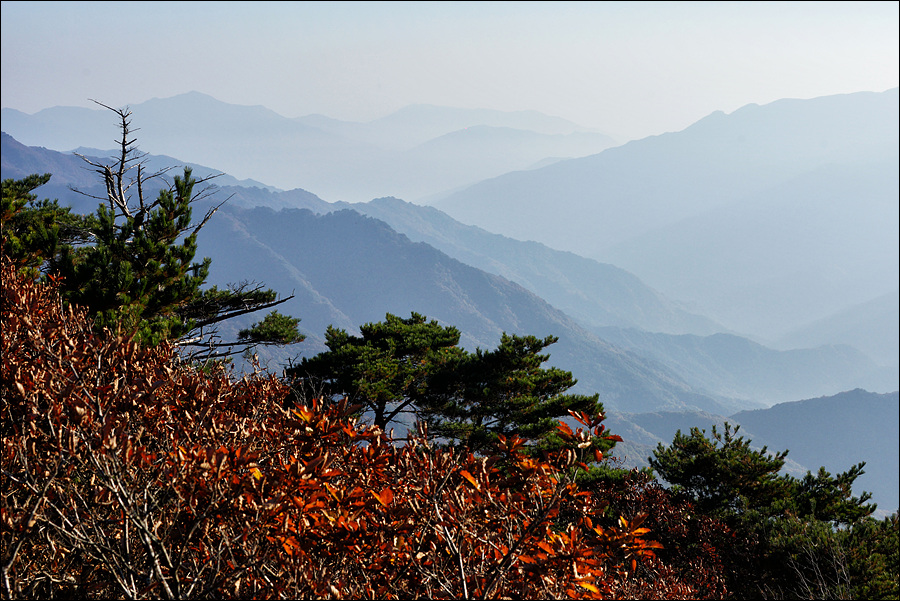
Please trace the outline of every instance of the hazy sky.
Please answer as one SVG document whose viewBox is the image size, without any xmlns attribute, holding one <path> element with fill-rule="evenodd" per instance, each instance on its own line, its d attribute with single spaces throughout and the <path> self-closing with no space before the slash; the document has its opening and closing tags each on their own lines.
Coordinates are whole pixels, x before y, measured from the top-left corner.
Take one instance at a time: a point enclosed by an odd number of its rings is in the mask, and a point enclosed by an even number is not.
<svg viewBox="0 0 900 601">
<path fill-rule="evenodd" d="M 279 2 L 2 2 L 2 105 L 31 113 L 55 105 L 90 106 L 89 97 L 117 107 L 198 90 L 233 104 L 262 105 L 291 118 L 316 112 L 344 120 L 368 121 L 413 103 L 508 110 L 537 110 L 605 131 L 622 140 L 682 129 L 715 110 L 732 111 L 749 103 L 766 103 L 785 97 L 804 98 L 860 91 L 881 91 L 898 86 L 899 2 Z"/>
</svg>

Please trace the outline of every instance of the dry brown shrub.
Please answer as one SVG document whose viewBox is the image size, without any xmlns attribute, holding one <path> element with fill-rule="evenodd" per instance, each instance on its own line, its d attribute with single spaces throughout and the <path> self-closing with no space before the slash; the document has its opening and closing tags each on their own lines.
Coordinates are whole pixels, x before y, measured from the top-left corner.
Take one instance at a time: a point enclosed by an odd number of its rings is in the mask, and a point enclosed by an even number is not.
<svg viewBox="0 0 900 601">
<path fill-rule="evenodd" d="M 589 517 L 601 514 L 606 504 L 597 495 L 577 489 L 567 469 L 587 459 L 572 450 L 541 460 L 526 456 L 521 438 L 503 439 L 489 458 L 433 447 L 424 432 L 400 442 L 349 418 L 354 409 L 345 405 L 283 407 L 290 389 L 276 377 L 262 372 L 235 381 L 223 368 L 205 372 L 181 363 L 169 345 L 143 349 L 129 339 L 94 333 L 84 311 L 62 305 L 53 283 L 36 284 L 2 263 L 2 497 L 2 588 L 6 597 L 114 597 L 147 598 L 229 597 L 530 598 L 609 598 L 635 591 L 634 570 L 655 557 L 640 515 L 603 528 Z M 597 434 L 602 416 L 574 416 Z M 581 440 L 586 434 L 563 427 L 560 434 Z"/>
</svg>

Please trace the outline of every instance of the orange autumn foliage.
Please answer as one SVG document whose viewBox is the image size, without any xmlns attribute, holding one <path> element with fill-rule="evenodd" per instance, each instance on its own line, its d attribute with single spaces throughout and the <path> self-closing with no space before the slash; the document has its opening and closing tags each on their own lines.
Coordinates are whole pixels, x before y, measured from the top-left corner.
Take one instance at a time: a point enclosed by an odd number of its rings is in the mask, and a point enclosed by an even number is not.
<svg viewBox="0 0 900 601">
<path fill-rule="evenodd" d="M 655 566 L 654 544 L 640 511 L 603 526 L 598 519 L 608 505 L 601 495 L 577 488 L 572 471 L 580 462 L 595 460 L 571 450 L 541 458 L 528 456 L 521 438 L 503 438 L 486 457 L 440 447 L 429 440 L 424 428 L 400 442 L 349 417 L 356 408 L 316 402 L 284 410 L 290 387 L 264 371 L 237 380 L 223 369 L 202 371 L 181 362 L 168 344 L 143 349 L 132 340 L 94 333 L 84 310 L 63 306 L 53 283 L 38 284 L 19 276 L 7 261 L 2 262 L 2 451 L 2 587 L 6 597 L 127 597 L 140 598 L 239 597 L 342 598 L 616 598 L 651 589 L 658 576 L 642 581 L 634 575 L 641 565 Z M 600 436 L 602 417 L 574 416 L 589 430 Z M 676 598 L 691 598 L 693 589 L 663 578 Z"/>
</svg>

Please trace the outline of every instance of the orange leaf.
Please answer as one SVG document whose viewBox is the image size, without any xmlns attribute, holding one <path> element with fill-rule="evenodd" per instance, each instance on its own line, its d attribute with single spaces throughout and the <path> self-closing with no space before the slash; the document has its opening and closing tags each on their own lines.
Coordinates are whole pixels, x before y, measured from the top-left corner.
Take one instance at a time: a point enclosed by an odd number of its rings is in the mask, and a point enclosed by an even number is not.
<svg viewBox="0 0 900 601">
<path fill-rule="evenodd" d="M 338 495 L 336 489 L 333 488 L 330 484 L 326 483 L 325 482 L 324 486 L 326 489 L 336 501 L 340 502 L 341 500 Z"/>
<path fill-rule="evenodd" d="M 648 533 L 651 530 L 648 528 L 638 528 L 632 532 L 633 535 L 638 536 Z"/>
<path fill-rule="evenodd" d="M 572 430 L 568 425 L 563 422 L 559 422 L 557 428 L 562 436 L 567 440 L 573 438 L 574 434 Z"/>
<path fill-rule="evenodd" d="M 464 470 L 460 470 L 460 475 L 464 477 L 476 490 L 480 490 L 480 486 L 474 478 L 468 471 Z"/>
<path fill-rule="evenodd" d="M 569 414 L 575 419 L 586 426 L 591 427 L 591 418 L 586 413 L 582 411 L 577 413 L 569 409 Z"/>
<path fill-rule="evenodd" d="M 287 538 L 282 539 L 282 545 L 286 553 L 292 557 L 294 548 L 299 548 L 299 544 L 297 540 L 292 536 Z"/>
<path fill-rule="evenodd" d="M 385 507 L 389 506 L 393 499 L 393 493 L 388 487 L 379 494 L 374 491 L 370 491 L 379 503 Z"/>
<path fill-rule="evenodd" d="M 314 414 L 306 407 L 304 406 L 299 408 L 299 410 L 292 410 L 292 413 L 303 421 L 308 422 L 310 421 Z"/>
</svg>

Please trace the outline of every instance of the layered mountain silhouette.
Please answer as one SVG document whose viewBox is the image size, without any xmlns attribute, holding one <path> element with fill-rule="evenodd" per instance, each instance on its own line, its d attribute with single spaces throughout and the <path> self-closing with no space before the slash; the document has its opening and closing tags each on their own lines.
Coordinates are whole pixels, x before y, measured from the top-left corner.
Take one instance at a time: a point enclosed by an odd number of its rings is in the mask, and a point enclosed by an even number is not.
<svg viewBox="0 0 900 601">
<path fill-rule="evenodd" d="M 533 240 L 627 269 L 655 289 L 734 330 L 766 340 L 780 339 L 794 329 L 898 290 L 898 90 L 860 93 L 803 100 L 782 100 L 764 106 L 750 105 L 730 114 L 715 113 L 682 131 L 645 138 L 587 157 L 558 162 L 540 169 L 510 173 L 446 195 L 433 205 L 461 222 L 521 240 Z M 886 347 L 885 340 L 868 340 L 866 348 Z M 875 357 L 880 363 L 891 364 L 891 357 Z"/>
<path fill-rule="evenodd" d="M 241 106 L 224 103 L 204 94 L 193 92 L 169 98 L 154 99 L 132 106 L 134 126 L 141 129 L 141 147 L 152 154 L 184 157 L 217 167 L 238 178 L 254 178 L 285 189 L 302 187 L 330 200 L 363 201 L 387 195 L 416 199 L 517 169 L 524 169 L 550 157 L 588 156 L 615 144 L 608 136 L 560 119 L 531 111 L 513 112 L 455 109 L 447 107 L 414 106 L 370 123 L 343 122 L 320 116 L 291 119 L 260 106 Z M 104 108 L 55 107 L 30 115 L 8 108 L 2 109 L 3 130 L 24 144 L 66 151 L 81 147 L 110 148 L 117 136 L 114 114 Z"/>
<path fill-rule="evenodd" d="M 348 209 L 320 215 L 306 209 L 244 208 L 225 204 L 200 233 L 198 255 L 213 259 L 208 286 L 258 282 L 295 297 L 278 309 L 301 318 L 301 328 L 309 338 L 303 344 L 262 357 L 276 369 L 298 355 L 324 351 L 323 335 L 329 324 L 355 332 L 359 325 L 384 319 L 386 312 L 408 317 L 412 310 L 462 330 L 462 344 L 470 349 L 496 347 L 502 333 L 559 336 L 559 342 L 549 348 L 552 364 L 574 372 L 579 381 L 578 391 L 599 393 L 610 409 L 622 405 L 636 408 L 689 408 L 724 411 L 748 406 L 714 394 L 699 392 L 662 365 L 618 349 L 587 332 L 571 318 L 516 283 L 462 263 L 424 243 L 411 241 L 381 221 Z M 18 153 L 43 156 L 39 171 L 53 170 L 52 160 L 59 160 L 71 170 L 78 158 L 38 148 L 26 153 L 20 148 Z M 65 182 L 56 181 L 62 200 L 82 211 L 95 209 L 97 201 L 64 188 Z M 217 195 L 223 198 L 242 193 L 266 196 L 274 193 L 264 189 L 224 186 Z M 226 338 L 248 324 L 250 318 L 230 324 L 221 332 Z M 98 181 L 81 191 L 95 195 L 102 194 Z M 317 205 L 323 201 L 294 192 L 293 197 Z M 11 149 L 15 140 L 4 138 Z M 16 154 L 3 152 L 11 160 Z"/>
<path fill-rule="evenodd" d="M 476 126 L 482 126 L 531 132 L 550 136 L 597 132 L 561 118 L 546 115 L 536 111 L 504 111 L 485 109 L 464 109 L 424 104 L 413 104 L 405 107 L 393 113 L 366 123 L 351 122 L 338 120 L 321 115 L 313 115 L 297 118 L 298 122 L 350 139 L 398 150 L 408 150 L 449 133 L 461 131 Z M 612 144 L 612 140 L 606 138 L 606 145 Z"/>
<path fill-rule="evenodd" d="M 823 395 L 862 386 L 870 390 L 887 391 L 896 388 L 897 370 L 878 365 L 867 355 L 849 345 L 823 345 L 777 350 L 762 345 L 743 337 L 722 333 L 706 336 L 655 333 L 632 328 L 601 327 L 589 329 L 606 341 L 640 355 L 651 358 L 670 368 L 694 386 L 735 398 L 753 399 L 769 405 L 806 397 L 812 394 Z"/>
<path fill-rule="evenodd" d="M 848 334 L 826 320 L 900 290 L 898 251 L 898 95 L 896 89 L 881 93 L 859 93 L 804 100 L 785 99 L 763 106 L 749 105 L 730 114 L 715 112 L 687 129 L 612 147 L 583 158 L 559 160 L 566 149 L 552 146 L 600 135 L 563 120 L 531 112 L 508 113 L 418 105 L 365 124 L 345 122 L 320 116 L 286 119 L 262 107 L 229 106 L 197 92 L 135 105 L 143 149 L 214 165 L 235 177 L 278 184 L 283 174 L 330 202 L 388 196 L 412 198 L 437 185 L 455 189 L 433 205 L 455 219 L 517 240 L 528 240 L 629 271 L 688 314 L 705 316 L 715 327 L 788 350 L 790 343 L 852 344 L 886 367 L 898 366 L 895 327 L 871 313 Z M 109 146 L 116 132 L 109 110 L 56 107 L 31 115 L 3 108 L 4 130 L 24 142 L 59 149 Z M 564 307 L 581 321 L 671 333 L 710 334 L 698 324 L 616 323 L 589 305 Z M 510 160 L 521 162 L 517 170 L 466 187 L 469 178 L 486 176 L 484 169 L 510 170 Z M 306 206 L 303 199 L 287 199 L 269 189 L 265 206 Z M 254 192 L 240 191 L 235 202 L 252 207 Z M 347 195 L 324 184 L 366 191 Z M 574 154 L 587 152 L 591 142 L 571 149 Z M 535 291 L 523 277 L 512 278 Z M 402 191 L 389 181 L 403 181 Z"/>
<path fill-rule="evenodd" d="M 768 445 L 770 449 L 790 449 L 789 457 L 813 470 L 823 465 L 833 474 L 847 470 L 854 464 L 866 461 L 865 474 L 858 479 L 854 492 L 870 491 L 881 509 L 893 514 L 900 506 L 900 440 L 897 435 L 900 421 L 900 400 L 897 393 L 877 394 L 857 389 L 830 396 L 784 403 L 763 410 L 741 411 L 731 418 L 757 437 L 759 443 Z"/>
<path fill-rule="evenodd" d="M 776 342 L 777 348 L 798 348 L 813 347 L 835 342 L 852 345 L 873 357 L 885 357 L 896 374 L 900 349 L 900 292 L 895 290 L 870 301 L 849 307 L 809 324 L 793 329 Z"/>
<path fill-rule="evenodd" d="M 585 325 L 633 327 L 656 332 L 708 334 L 722 330 L 722 326 L 703 316 L 691 313 L 647 286 L 632 274 L 613 265 L 601 263 L 568 252 L 557 251 L 537 242 L 524 242 L 489 232 L 477 227 L 464 225 L 434 207 L 424 207 L 393 198 L 379 198 L 366 203 L 355 203 L 347 207 L 386 222 L 395 230 L 408 236 L 411 240 L 424 242 L 465 263 L 507 278 L 523 286 Z"/>
<path fill-rule="evenodd" d="M 548 349 L 553 365 L 572 371 L 579 380 L 577 391 L 599 393 L 607 407 L 688 407 L 722 411 L 742 405 L 696 390 L 658 363 L 620 350 L 586 331 L 569 317 L 515 283 L 464 264 L 423 243 L 415 243 L 383 222 L 346 209 L 319 216 L 305 209 L 223 208 L 203 231 L 198 252 L 213 259 L 209 283 L 221 285 L 253 278 L 296 296 L 280 309 L 302 318 L 301 328 L 310 338 L 292 352 L 310 353 L 322 350 L 322 335 L 329 324 L 355 332 L 360 324 L 383 320 L 387 312 L 406 317 L 413 311 L 460 329 L 465 348 L 495 348 L 503 333 L 559 336 L 559 342 Z"/>
<path fill-rule="evenodd" d="M 306 236 L 304 228 L 316 229 L 316 221 L 291 211 L 282 212 L 286 224 L 298 219 L 293 236 L 277 236 L 247 222 L 241 210 L 265 205 L 271 208 L 302 207 L 320 215 L 348 208 L 377 218 L 403 235 L 404 244 L 426 242 L 410 246 L 409 256 L 439 250 L 442 260 L 453 259 L 518 285 L 564 313 L 566 324 L 577 323 L 582 337 L 599 338 L 644 361 L 678 381 L 678 387 L 739 407 L 741 403 L 767 403 L 831 393 L 859 386 L 890 391 L 897 374 L 881 368 L 852 348 L 836 346 L 779 352 L 737 336 L 709 334 L 721 329 L 708 319 L 687 312 L 624 270 L 531 242 L 521 242 L 458 223 L 440 211 L 388 198 L 358 204 L 328 203 L 301 189 L 284 192 L 246 186 L 222 186 L 215 199 L 229 201 L 201 234 L 201 251 L 214 258 L 211 285 L 257 279 L 280 291 L 309 295 L 292 303 L 310 338 L 304 349 L 316 349 L 327 324 L 352 329 L 367 321 L 382 320 L 385 311 L 423 312 L 441 295 L 447 305 L 434 315 L 463 329 L 468 345 L 494 347 L 502 330 L 532 334 L 516 324 L 528 318 L 521 316 L 508 322 L 491 318 L 493 325 L 481 324 L 448 307 L 454 303 L 440 282 L 426 281 L 407 267 L 414 263 L 409 257 L 388 254 L 350 253 L 348 245 L 338 244 L 327 261 L 342 261 L 343 272 L 354 272 L 356 265 L 368 265 L 364 273 L 390 273 L 397 301 L 403 301 L 402 289 L 414 290 L 413 281 L 437 287 L 433 302 L 411 298 L 404 309 L 391 304 L 364 312 L 365 300 L 355 301 L 360 307 L 344 310 L 340 290 L 325 291 L 309 277 L 308 257 L 299 257 L 291 237 Z M 4 176 L 22 177 L 26 171 L 71 174 L 73 185 L 97 197 L 104 192 L 79 157 L 21 145 L 4 135 Z M 38 193 L 59 198 L 83 212 L 93 211 L 98 201 L 71 191 L 65 177 L 56 176 Z M 456 304 L 469 306 L 473 315 L 488 315 L 508 301 L 469 291 L 463 285 L 453 285 L 469 298 Z M 602 369 L 588 362 L 570 368 L 585 385 L 601 381 Z M 276 367 L 291 358 L 283 354 L 269 358 Z M 354 293 L 364 299 L 377 298 L 380 292 Z M 216 172 L 206 167 L 194 166 L 199 176 Z M 344 273 L 334 268 L 329 272 L 336 281 Z M 160 157 L 148 157 L 149 164 L 161 164 Z M 685 332 L 700 332 L 703 336 L 672 335 Z M 18 159 L 28 167 L 9 167 Z M 663 407 L 675 397 L 664 395 Z M 542 304 L 528 310 L 546 311 Z M 335 244 L 343 237 L 335 230 Z"/>
</svg>

